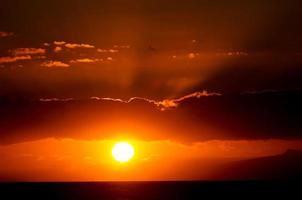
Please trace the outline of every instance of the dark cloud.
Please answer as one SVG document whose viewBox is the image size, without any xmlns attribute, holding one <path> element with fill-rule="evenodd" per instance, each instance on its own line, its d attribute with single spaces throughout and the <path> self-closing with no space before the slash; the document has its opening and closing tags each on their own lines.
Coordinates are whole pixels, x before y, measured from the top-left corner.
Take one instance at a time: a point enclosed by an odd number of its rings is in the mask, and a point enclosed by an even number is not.
<svg viewBox="0 0 302 200">
<path fill-rule="evenodd" d="M 278 53 L 274 54 L 268 53 L 264 53 L 259 55 L 252 55 L 244 58 L 232 59 L 227 60 L 218 67 L 219 69 L 207 76 L 205 80 L 201 81 L 186 92 L 191 92 L 205 89 L 215 91 L 226 94 L 229 93 L 239 93 L 248 91 L 271 90 L 283 90 L 302 89 L 302 72 L 301 67 L 302 61 L 298 54 L 294 55 L 283 53 Z"/>
<path fill-rule="evenodd" d="M 145 45 L 151 42 L 158 44 L 170 43 L 186 37 L 202 42 L 204 48 L 242 48 L 250 50 L 268 50 L 301 49 L 301 24 L 300 0 L 287 1 L 281 0 L 253 0 L 241 1 L 237 0 L 223 1 L 190 0 L 186 1 L 178 0 L 171 1 L 149 0 L 144 1 L 136 0 L 91 0 L 86 1 L 80 0 L 67 0 L 63 2 L 58 0 L 47 0 L 39 2 L 32 0 L 24 2 L 18 0 L 2 1 L 0 10 L 1 16 L 0 27 L 6 30 L 13 30 L 22 34 L 22 43 L 38 42 L 42 40 L 51 41 L 56 40 L 93 42 L 93 44 L 110 43 L 125 40 Z"/>
<path fill-rule="evenodd" d="M 8 37 L 14 35 L 13 33 L 9 32 L 0 31 L 0 38 L 3 37 Z"/>
<path fill-rule="evenodd" d="M 0 29 L 14 32 L 15 37 L 1 38 L 0 45 L 0 63 L 3 67 L 22 64 L 22 71 L 4 69 L 0 69 L 0 96 L 23 96 L 30 98 L 56 97 L 61 98 L 73 97 L 86 98 L 93 96 L 124 98 L 139 96 L 155 99 L 160 99 L 181 96 L 195 91 L 208 90 L 226 93 L 271 89 L 276 90 L 298 89 L 302 87 L 301 56 L 302 37 L 300 1 L 296 0 L 287 1 L 279 0 L 216 1 L 194 0 L 183 1 L 135 0 L 124 1 L 120 0 L 89 0 L 41 1 L 29 0 L 25 2 L 17 0 L 1 1 L 0 14 Z M 7 54 L 9 49 L 18 49 L 22 47 L 36 47 L 36 50 L 27 48 L 26 52 L 38 53 L 37 48 L 41 52 L 41 44 L 46 44 L 45 62 L 41 62 L 35 54 L 30 61 L 22 62 Z M 49 66 L 47 69 L 31 69 L 44 66 Z M 62 67 L 70 65 L 68 73 Z M 62 66 L 60 71 L 50 66 Z"/>
<path fill-rule="evenodd" d="M 301 139 L 302 105 L 301 107 L 302 91 L 292 91 L 290 92 L 264 92 L 235 95 L 203 95 L 198 98 L 194 95 L 176 100 L 178 105 L 168 109 L 163 109 L 166 105 L 159 102 L 135 98 L 127 102 L 119 100 L 93 98 L 92 100 L 52 99 L 37 101 L 14 100 L 5 98 L 1 98 L 0 133 L 1 143 L 5 144 L 51 137 L 85 139 L 103 139 L 123 137 L 150 140 L 162 139 L 177 140 L 183 142 L 195 142 L 209 140 L 226 140 L 289 139 Z"/>
</svg>

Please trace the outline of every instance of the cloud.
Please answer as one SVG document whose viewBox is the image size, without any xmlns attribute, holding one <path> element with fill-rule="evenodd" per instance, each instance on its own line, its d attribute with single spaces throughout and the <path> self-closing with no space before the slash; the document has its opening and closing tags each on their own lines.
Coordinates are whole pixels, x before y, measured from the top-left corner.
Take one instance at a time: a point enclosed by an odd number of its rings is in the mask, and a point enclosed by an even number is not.
<svg viewBox="0 0 302 200">
<path fill-rule="evenodd" d="M 48 58 L 44 55 L 38 55 L 40 56 L 36 56 L 35 59 L 44 59 Z"/>
<path fill-rule="evenodd" d="M 66 46 L 64 47 L 72 49 L 77 48 L 95 48 L 95 46 L 88 44 L 80 44 L 72 43 L 68 43 L 64 45 Z"/>
<path fill-rule="evenodd" d="M 71 98 L 61 99 L 55 98 L 40 98 L 39 101 L 44 102 L 52 102 L 56 101 L 61 102 L 71 101 L 75 99 Z"/>
<path fill-rule="evenodd" d="M 162 101 L 158 103 L 159 106 L 163 106 L 163 109 L 167 108 L 171 108 L 176 107 L 183 101 L 187 99 L 194 98 L 198 98 L 196 99 L 203 97 L 217 96 L 221 96 L 223 94 L 212 92 L 208 92 L 204 90 L 205 91 L 200 92 L 196 92 L 182 97 L 177 99 L 167 99 Z"/>
<path fill-rule="evenodd" d="M 25 55 L 27 56 L 23 56 L 7 57 L 0 57 L 0 64 L 6 63 L 10 63 L 15 62 L 22 60 L 30 60 L 33 58 L 29 55 Z"/>
<path fill-rule="evenodd" d="M 61 47 L 58 46 L 54 48 L 54 52 L 58 53 L 58 52 L 62 51 L 62 47 Z"/>
<path fill-rule="evenodd" d="M 226 52 L 220 52 L 216 53 L 216 56 L 246 56 L 250 55 L 246 52 L 238 51 L 230 51 Z"/>
<path fill-rule="evenodd" d="M 174 59 L 183 60 L 185 59 L 186 61 L 187 59 L 191 60 L 195 59 L 200 58 L 200 54 L 202 53 L 195 52 L 191 52 L 189 53 L 174 55 L 170 55 L 170 58 Z"/>
<path fill-rule="evenodd" d="M 103 59 L 96 59 L 85 58 L 81 59 L 77 59 L 69 61 L 72 63 L 93 63 L 101 61 L 103 61 Z"/>
<path fill-rule="evenodd" d="M 148 140 L 172 140 L 184 142 L 196 142 L 214 140 L 252 140 L 283 139 L 287 140 L 302 139 L 302 128 L 301 124 L 302 108 L 302 91 L 293 91 L 291 92 L 278 92 L 220 95 L 205 92 L 195 93 L 171 101 L 158 101 L 136 97 L 125 101 L 118 99 L 94 97 L 86 100 L 60 99 L 42 99 L 38 101 L 30 101 L 26 102 L 15 101 L 8 103 L 6 99 L 1 99 L 0 110 L 0 140 L 2 144 L 53 137 L 83 139 L 102 139 L 115 138 L 127 133 L 127 137 Z M 170 109 L 161 109 L 166 107 Z"/>
<path fill-rule="evenodd" d="M 8 32 L 0 31 L 0 38 L 3 37 L 8 37 L 14 35 L 14 33 L 10 32 Z"/>
<path fill-rule="evenodd" d="M 63 46 L 67 48 L 73 49 L 78 48 L 95 48 L 95 46 L 88 44 L 84 44 L 72 43 L 68 43 L 64 41 L 54 41 L 53 44 L 57 46 L 56 49 L 61 49 L 58 51 L 62 50 L 62 48 Z"/>
<path fill-rule="evenodd" d="M 283 90 L 302 89 L 302 81 L 301 77 L 302 73 L 301 65 L 301 61 L 291 58 L 287 58 L 286 59 L 291 61 L 285 63 L 281 61 L 285 58 L 283 55 L 278 56 L 273 56 L 275 60 L 268 60 L 254 56 L 243 56 L 245 57 L 236 61 L 230 59 L 228 63 L 224 63 L 222 67 L 210 76 L 209 76 L 204 80 L 198 83 L 194 86 L 188 92 L 201 90 L 205 88 L 212 91 L 216 91 L 224 94 L 231 93 L 240 93 L 248 91 L 278 90 Z"/>
<path fill-rule="evenodd" d="M 97 49 L 97 52 L 102 53 L 118 53 L 119 51 L 120 50 L 112 49 Z"/>
<path fill-rule="evenodd" d="M 54 41 L 54 43 L 53 41 L 54 45 L 60 46 L 66 44 L 66 42 L 64 41 Z"/>
<path fill-rule="evenodd" d="M 197 57 L 199 54 L 197 53 L 190 53 L 186 56 L 190 59 L 193 59 Z"/>
<path fill-rule="evenodd" d="M 132 47 L 129 45 L 114 45 L 114 48 L 119 49 L 128 49 Z"/>
<path fill-rule="evenodd" d="M 64 63 L 60 61 L 46 61 L 48 62 L 44 62 L 40 65 L 43 67 L 61 67 L 65 68 L 71 66 L 68 64 Z"/>
<path fill-rule="evenodd" d="M 164 110 L 175 108 L 183 101 L 187 99 L 193 98 L 197 98 L 215 96 L 221 96 L 221 94 L 217 93 L 212 93 L 205 91 L 201 91 L 203 92 L 197 92 L 184 96 L 180 98 L 174 99 L 166 99 L 161 101 L 151 100 L 146 98 L 138 97 L 133 97 L 128 100 L 129 101 L 124 101 L 120 99 L 108 98 L 103 98 L 93 97 L 90 99 L 99 100 L 105 100 L 109 101 L 118 102 L 129 103 L 137 101 L 143 101 L 156 105 L 162 111 L 166 111 Z"/>
<path fill-rule="evenodd" d="M 46 50 L 42 48 L 20 48 L 13 50 L 13 54 L 16 55 L 28 55 L 41 54 L 45 54 L 46 52 Z"/>
</svg>

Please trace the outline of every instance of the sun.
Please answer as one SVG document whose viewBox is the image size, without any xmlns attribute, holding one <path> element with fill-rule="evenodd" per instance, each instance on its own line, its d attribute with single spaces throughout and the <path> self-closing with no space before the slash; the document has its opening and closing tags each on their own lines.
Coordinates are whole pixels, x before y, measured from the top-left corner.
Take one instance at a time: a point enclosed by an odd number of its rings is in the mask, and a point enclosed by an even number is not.
<svg viewBox="0 0 302 200">
<path fill-rule="evenodd" d="M 119 142 L 115 144 L 112 149 L 112 155 L 115 160 L 122 163 L 127 162 L 132 158 L 133 158 L 134 154 L 134 149 L 132 145 L 127 142 Z"/>
</svg>

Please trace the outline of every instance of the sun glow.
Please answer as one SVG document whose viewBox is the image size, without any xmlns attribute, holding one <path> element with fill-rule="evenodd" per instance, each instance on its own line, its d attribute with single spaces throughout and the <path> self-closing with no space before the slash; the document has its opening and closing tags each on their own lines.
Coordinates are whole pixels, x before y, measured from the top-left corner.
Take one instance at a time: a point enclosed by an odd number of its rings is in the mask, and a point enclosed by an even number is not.
<svg viewBox="0 0 302 200">
<path fill-rule="evenodd" d="M 122 163 L 127 162 L 134 156 L 134 149 L 132 145 L 126 142 L 117 142 L 112 149 L 112 155 L 115 160 Z"/>
</svg>

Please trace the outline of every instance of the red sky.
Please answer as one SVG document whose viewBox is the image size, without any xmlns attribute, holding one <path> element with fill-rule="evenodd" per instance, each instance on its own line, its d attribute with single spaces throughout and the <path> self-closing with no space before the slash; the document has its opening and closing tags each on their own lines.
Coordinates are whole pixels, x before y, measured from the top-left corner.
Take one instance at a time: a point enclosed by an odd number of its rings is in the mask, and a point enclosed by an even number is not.
<svg viewBox="0 0 302 200">
<path fill-rule="evenodd" d="M 0 109 L 0 177 L 4 180 L 124 180 L 206 179 L 209 175 L 211 168 L 225 162 L 279 154 L 289 149 L 301 149 L 302 76 L 301 63 L 302 43 L 301 14 L 298 0 L 288 1 L 255 0 L 242 2 L 238 0 L 222 1 L 188 0 L 163 1 L 79 0 L 25 1 L 11 0 L 1 2 L 0 11 Z M 128 140 L 134 143 L 137 154 L 132 162 L 121 167 L 111 159 L 111 147 L 117 140 Z"/>
</svg>

